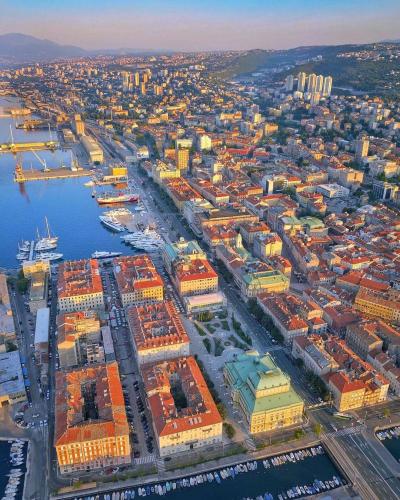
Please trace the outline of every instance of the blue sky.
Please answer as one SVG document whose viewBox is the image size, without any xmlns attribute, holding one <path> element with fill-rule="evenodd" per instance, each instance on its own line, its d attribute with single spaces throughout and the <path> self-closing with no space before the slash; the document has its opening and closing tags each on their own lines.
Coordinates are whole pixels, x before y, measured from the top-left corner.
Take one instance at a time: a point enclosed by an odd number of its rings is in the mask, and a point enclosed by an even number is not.
<svg viewBox="0 0 400 500">
<path fill-rule="evenodd" d="M 129 47 L 143 49 L 207 50 L 220 49 L 276 48 L 286 48 L 300 45 L 319 44 L 353 43 L 391 38 L 400 38 L 400 0 L 197 0 L 79 0 L 0 0 L 0 33 L 19 32 L 50 39 L 58 42 L 78 45 L 88 48 L 106 48 Z"/>
</svg>

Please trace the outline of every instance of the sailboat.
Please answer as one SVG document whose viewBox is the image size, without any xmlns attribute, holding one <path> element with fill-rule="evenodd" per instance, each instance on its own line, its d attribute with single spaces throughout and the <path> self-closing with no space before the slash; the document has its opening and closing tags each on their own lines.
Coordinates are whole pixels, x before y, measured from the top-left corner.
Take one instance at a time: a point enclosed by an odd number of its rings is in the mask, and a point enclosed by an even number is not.
<svg viewBox="0 0 400 500">
<path fill-rule="evenodd" d="M 47 217 L 45 217 L 46 228 L 47 232 L 47 236 L 42 238 L 40 236 L 38 231 L 38 238 L 35 247 L 35 251 L 39 252 L 42 251 L 47 251 L 53 249 L 57 247 L 58 237 L 56 236 L 51 236 L 50 229 L 48 222 Z"/>
</svg>

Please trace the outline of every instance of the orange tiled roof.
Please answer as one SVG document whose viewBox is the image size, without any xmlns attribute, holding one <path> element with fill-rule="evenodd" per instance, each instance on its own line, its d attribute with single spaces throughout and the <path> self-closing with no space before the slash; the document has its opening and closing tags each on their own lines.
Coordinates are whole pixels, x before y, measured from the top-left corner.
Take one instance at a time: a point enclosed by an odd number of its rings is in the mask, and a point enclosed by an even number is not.
<svg viewBox="0 0 400 500">
<path fill-rule="evenodd" d="M 180 433 L 192 429 L 222 423 L 222 419 L 214 402 L 199 368 L 194 358 L 190 356 L 175 359 L 170 361 L 148 365 L 142 367 L 142 374 L 155 428 L 159 436 L 163 436 Z M 178 409 L 171 393 L 171 385 L 174 377 L 178 378 L 187 402 L 186 408 Z"/>
<path fill-rule="evenodd" d="M 58 270 L 58 297 L 61 298 L 79 295 L 83 295 L 103 292 L 102 284 L 99 269 L 99 265 L 96 259 L 72 261 L 67 261 L 59 265 Z"/>
</svg>

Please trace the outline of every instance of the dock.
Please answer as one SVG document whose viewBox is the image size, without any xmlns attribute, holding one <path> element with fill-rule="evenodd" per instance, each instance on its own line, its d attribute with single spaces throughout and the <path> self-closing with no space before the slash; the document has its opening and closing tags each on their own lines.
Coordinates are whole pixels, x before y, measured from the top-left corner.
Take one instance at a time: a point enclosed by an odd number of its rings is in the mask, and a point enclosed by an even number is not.
<svg viewBox="0 0 400 500">
<path fill-rule="evenodd" d="M 92 171 L 88 169 L 78 168 L 80 169 L 72 169 L 65 167 L 61 167 L 57 168 L 42 170 L 34 170 L 36 169 L 29 170 L 17 169 L 15 170 L 14 181 L 20 183 L 43 180 L 74 178 L 87 177 L 92 175 Z"/>
<path fill-rule="evenodd" d="M 48 141 L 44 142 L 38 142 L 16 143 L 6 143 L 0 144 L 0 153 L 15 153 L 24 151 L 39 150 L 51 150 L 53 151 L 59 148 L 59 144 L 58 141 Z"/>
<path fill-rule="evenodd" d="M 41 129 L 47 129 L 49 126 L 49 122 L 44 120 L 34 119 L 30 120 L 24 120 L 24 122 L 17 125 L 16 126 L 17 129 L 23 129 L 28 131 L 32 130 Z"/>
</svg>

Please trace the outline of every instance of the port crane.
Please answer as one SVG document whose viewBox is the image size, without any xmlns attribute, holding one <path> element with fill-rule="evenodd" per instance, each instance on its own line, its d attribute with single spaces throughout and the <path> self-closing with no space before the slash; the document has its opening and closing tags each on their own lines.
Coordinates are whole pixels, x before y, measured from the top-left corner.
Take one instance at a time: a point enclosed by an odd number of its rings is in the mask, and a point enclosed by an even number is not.
<svg viewBox="0 0 400 500">
<path fill-rule="evenodd" d="M 49 169 L 45 160 L 41 159 L 39 155 L 32 149 L 31 150 L 32 152 L 36 157 L 39 161 L 43 167 L 43 171 L 49 171 Z"/>
</svg>

